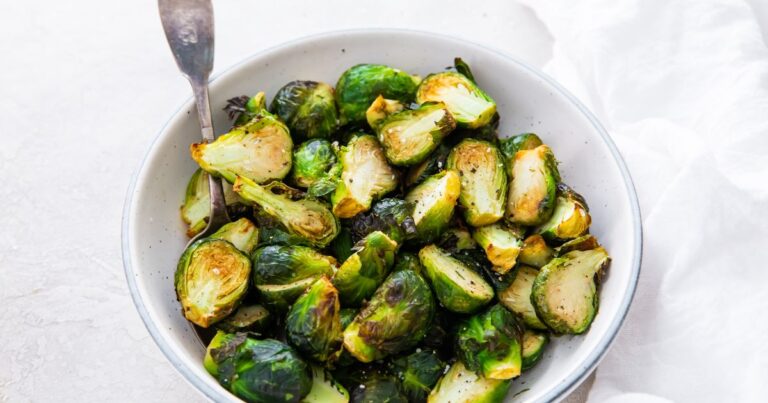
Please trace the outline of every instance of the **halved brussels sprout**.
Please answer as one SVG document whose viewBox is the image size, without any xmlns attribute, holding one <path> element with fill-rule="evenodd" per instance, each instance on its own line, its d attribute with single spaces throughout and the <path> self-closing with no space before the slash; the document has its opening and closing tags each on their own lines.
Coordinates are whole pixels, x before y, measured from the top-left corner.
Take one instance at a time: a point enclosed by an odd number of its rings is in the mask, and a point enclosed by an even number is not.
<svg viewBox="0 0 768 403">
<path fill-rule="evenodd" d="M 438 246 L 443 249 L 452 252 L 475 249 L 479 246 L 471 234 L 467 229 L 455 227 L 457 228 L 451 228 L 442 234 Z"/>
<path fill-rule="evenodd" d="M 413 217 L 416 227 L 416 239 L 423 243 L 428 243 L 438 238 L 447 228 L 453 215 L 454 209 L 461 190 L 461 184 L 459 176 L 455 171 L 448 170 L 434 175 L 412 189 L 406 196 L 405 201 L 414 205 Z"/>
<path fill-rule="evenodd" d="M 496 112 L 496 102 L 483 91 L 472 81 L 463 75 L 457 72 L 446 71 L 428 76 L 421 82 L 416 93 L 416 102 L 420 104 L 427 102 L 440 102 L 444 103 L 460 127 L 477 128 L 488 124 Z"/>
<path fill-rule="evenodd" d="M 446 136 L 456 127 L 456 123 L 444 103 L 427 103 L 414 110 L 406 110 L 392 114 L 377 124 L 376 130 L 377 136 L 383 147 L 388 161 L 394 165 L 401 166 L 408 166 L 416 164 L 424 160 L 430 153 L 436 149 L 442 140 Z"/>
<path fill-rule="evenodd" d="M 239 126 L 249 122 L 261 112 L 266 110 L 266 95 L 264 92 L 260 92 L 255 95 L 250 97 L 244 95 L 227 100 L 227 104 L 224 109 L 228 114 L 230 119 L 234 121 L 233 127 Z"/>
<path fill-rule="evenodd" d="M 188 225 L 187 236 L 193 237 L 205 229 L 209 220 L 210 210 L 210 198 L 208 174 L 199 167 L 190 178 L 186 190 L 183 204 L 181 208 L 181 215 L 184 222 Z M 231 219 L 242 215 L 244 209 L 250 209 L 239 196 L 234 193 L 231 186 L 232 185 L 225 181 L 222 184 L 224 197 L 228 213 Z"/>
<path fill-rule="evenodd" d="M 405 104 L 412 102 L 418 85 L 421 80 L 419 76 L 412 76 L 405 72 L 384 65 L 374 64 L 360 64 L 350 68 L 344 72 L 337 82 L 335 96 L 339 111 L 341 124 L 365 122 L 366 118 L 366 111 L 374 100 L 380 95 L 387 99 L 400 101 Z"/>
<path fill-rule="evenodd" d="M 534 149 L 518 151 L 515 156 L 511 170 L 511 182 L 509 188 L 508 202 L 506 213 L 509 220 L 514 223 L 524 225 L 538 225 L 550 218 L 555 205 L 557 185 L 560 179 L 557 163 L 552 152 L 548 146 L 542 145 Z"/>
<path fill-rule="evenodd" d="M 264 303 L 279 310 L 284 310 L 289 306 L 308 288 L 321 276 L 331 276 L 336 272 L 337 262 L 333 257 L 324 255 L 308 247 L 300 246 L 270 245 L 256 250 L 253 255 L 253 281 Z"/>
<path fill-rule="evenodd" d="M 435 303 L 428 285 L 420 275 L 411 270 L 403 270 L 392 273 L 376 291 L 370 301 L 358 314 L 353 321 L 344 331 L 344 347 L 361 362 L 369 362 L 402 352 L 414 347 L 422 340 L 426 333 L 435 311 Z"/>
<path fill-rule="evenodd" d="M 554 251 L 546 243 L 543 237 L 538 234 L 533 234 L 525 239 L 523 242 L 523 246 L 518 257 L 518 261 L 523 264 L 539 268 L 543 266 L 551 260 L 554 255 Z"/>
<path fill-rule="evenodd" d="M 220 384 L 245 401 L 254 402 L 299 402 L 311 391 L 312 381 L 308 366 L 295 351 L 285 344 L 273 339 L 258 340 L 246 337 L 243 333 L 232 335 L 219 331 L 209 345 L 206 354 L 204 365 L 208 372 L 217 378 Z"/>
<path fill-rule="evenodd" d="M 311 188 L 312 185 L 328 177 L 330 171 L 336 166 L 337 162 L 335 151 L 333 147 L 329 141 L 322 139 L 312 139 L 301 144 L 293 151 L 293 165 L 292 178 L 294 183 L 298 186 L 304 188 Z"/>
<path fill-rule="evenodd" d="M 301 401 L 304 403 L 345 403 L 349 402 L 350 398 L 348 391 L 339 383 L 334 380 L 330 372 L 319 366 L 311 365 L 312 377 L 312 386 L 309 394 Z"/>
<path fill-rule="evenodd" d="M 346 306 L 358 306 L 366 299 L 370 298 L 386 277 L 394 262 L 395 252 L 398 244 L 381 231 L 375 231 L 360 242 L 359 250 L 349 257 L 341 266 L 333 278 L 333 284 L 338 290 L 342 303 Z"/>
<path fill-rule="evenodd" d="M 329 357 L 338 350 L 342 342 L 342 330 L 340 318 L 340 306 L 338 292 L 327 277 L 322 276 L 302 295 L 296 301 L 292 306 L 286 318 L 286 332 L 289 343 L 306 356 L 321 362 L 327 361 Z"/>
<path fill-rule="evenodd" d="M 466 368 L 462 361 L 458 361 L 453 364 L 449 370 L 440 380 L 428 397 L 427 403 L 499 403 L 504 400 L 511 385 L 511 380 L 502 380 L 486 378 Z"/>
<path fill-rule="evenodd" d="M 556 248 L 554 252 L 555 256 L 558 257 L 575 250 L 584 251 L 595 249 L 600 246 L 597 239 L 593 235 L 584 235 L 569 241 Z"/>
<path fill-rule="evenodd" d="M 499 220 L 504 216 L 507 187 L 507 177 L 503 158 L 499 150 L 489 142 L 472 139 L 465 139 L 453 148 L 447 160 L 447 169 L 456 170 L 461 178 L 461 190 L 459 202 L 463 207 L 464 215 L 467 224 L 477 227 L 492 224 Z"/>
<path fill-rule="evenodd" d="M 390 376 L 378 376 L 372 378 L 353 390 L 351 402 L 356 403 L 408 403 L 408 399 L 402 394 L 398 381 Z"/>
<path fill-rule="evenodd" d="M 493 270 L 500 274 L 505 274 L 514 267 L 522 247 L 522 242 L 517 236 L 516 232 L 499 223 L 497 223 L 474 229 L 473 237 L 484 250 L 488 259 L 493 265 Z"/>
<path fill-rule="evenodd" d="M 587 232 L 591 223 L 591 219 L 585 199 L 562 183 L 558 187 L 558 191 L 554 210 L 549 219 L 534 230 L 546 239 L 552 241 L 564 241 L 579 237 Z"/>
<path fill-rule="evenodd" d="M 219 239 L 228 241 L 245 254 L 250 254 L 258 243 L 259 237 L 259 230 L 251 221 L 246 218 L 241 218 L 237 220 L 224 225 L 209 237 L 212 239 Z"/>
<path fill-rule="evenodd" d="M 333 205 L 333 213 L 340 218 L 350 218 L 370 208 L 372 201 L 381 197 L 396 188 L 398 183 L 397 173 L 387 162 L 383 150 L 376 139 L 370 135 L 360 135 L 351 139 L 347 146 L 342 147 L 339 153 L 339 157 L 342 167 L 341 179 L 331 197 Z"/>
<path fill-rule="evenodd" d="M 426 275 L 430 282 L 437 298 L 444 307 L 451 311 L 461 313 L 472 313 L 488 303 L 494 296 L 494 289 L 482 277 L 463 262 L 451 256 L 446 252 L 434 245 L 428 245 L 420 250 L 419 257 Z"/>
<path fill-rule="evenodd" d="M 334 98 L 334 89 L 329 85 L 321 82 L 296 80 L 288 83 L 277 92 L 270 106 L 270 110 L 281 118 L 288 126 L 292 135 L 298 139 L 327 138 L 336 130 L 338 116 Z"/>
<path fill-rule="evenodd" d="M 220 330 L 231 333 L 242 332 L 251 332 L 260 333 L 267 329 L 272 320 L 272 316 L 267 309 L 260 305 L 241 305 L 235 312 L 221 321 L 216 323 L 215 327 Z"/>
<path fill-rule="evenodd" d="M 513 282 L 504 290 L 498 293 L 498 298 L 500 303 L 508 309 L 516 313 L 520 316 L 527 327 L 535 329 L 547 330 L 547 326 L 539 318 L 531 301 L 531 292 L 534 281 L 539 271 L 532 267 L 521 265 L 517 270 Z"/>
<path fill-rule="evenodd" d="M 217 239 L 204 238 L 195 242 L 188 247 L 180 257 L 175 274 L 175 285 L 177 297 L 181 303 L 184 316 L 190 321 L 201 327 L 206 328 L 225 317 L 235 310 L 247 292 L 251 266 L 249 258 L 228 241 Z"/>
<path fill-rule="evenodd" d="M 372 102 L 366 113 L 366 119 L 370 127 L 375 130 L 384 119 L 390 115 L 401 111 L 404 109 L 404 105 L 400 102 L 396 100 L 389 100 L 380 95 Z"/>
<path fill-rule="evenodd" d="M 393 360 L 393 369 L 398 376 L 402 390 L 410 402 L 421 402 L 425 401 L 431 390 L 443 374 L 446 365 L 433 350 L 417 350 L 416 352 L 406 356 Z"/>
<path fill-rule="evenodd" d="M 288 129 L 279 119 L 265 111 L 261 111 L 254 119 L 243 125 L 233 128 L 230 132 L 219 137 L 213 143 L 197 143 L 190 146 L 192 158 L 208 173 L 222 177 L 231 183 L 235 182 L 237 176 L 242 176 L 258 183 L 263 183 L 271 180 L 284 178 L 291 170 L 291 152 L 293 145 Z"/>
<path fill-rule="evenodd" d="M 452 148 L 442 142 L 436 150 L 420 163 L 410 167 L 405 176 L 404 181 L 405 187 L 409 188 L 421 183 L 429 177 L 438 173 L 446 167 L 446 160 Z"/>
<path fill-rule="evenodd" d="M 523 335 L 522 356 L 522 369 L 525 371 L 531 368 L 541 359 L 544 349 L 549 341 L 549 337 L 547 333 L 534 331 L 526 329 Z"/>
<path fill-rule="evenodd" d="M 499 147 L 507 163 L 508 174 L 512 176 L 511 168 L 513 167 L 515 156 L 518 151 L 535 149 L 537 147 L 543 144 L 540 138 L 534 133 L 525 133 L 499 140 L 500 147 Z"/>
<path fill-rule="evenodd" d="M 495 379 L 511 379 L 520 375 L 522 368 L 522 339 L 523 329 L 515 314 L 500 305 L 494 305 L 490 309 L 467 320 L 461 327 L 457 335 L 457 354 L 460 359 L 468 368 L 481 374 L 486 378 Z"/>
<path fill-rule="evenodd" d="M 558 333 L 569 334 L 581 334 L 587 330 L 595 317 L 599 305 L 595 276 L 609 264 L 610 257 L 602 247 L 587 251 L 572 251 L 562 256 L 553 259 L 541 269 L 533 284 L 531 298 L 538 316 L 549 328 Z"/>
<path fill-rule="evenodd" d="M 339 221 L 323 203 L 310 199 L 293 200 L 285 194 L 276 194 L 248 179 L 243 177 L 238 177 L 233 188 L 243 199 L 260 207 L 263 212 L 279 221 L 285 228 L 288 233 L 305 239 L 307 243 L 323 248 L 335 238 L 339 230 Z"/>
<path fill-rule="evenodd" d="M 400 246 L 405 240 L 411 238 L 416 232 L 416 227 L 412 216 L 413 210 L 413 206 L 403 200 L 394 198 L 385 198 L 375 203 L 370 212 L 358 214 L 354 218 L 351 224 L 351 230 L 355 239 L 361 239 L 375 231 L 382 231 Z"/>
</svg>

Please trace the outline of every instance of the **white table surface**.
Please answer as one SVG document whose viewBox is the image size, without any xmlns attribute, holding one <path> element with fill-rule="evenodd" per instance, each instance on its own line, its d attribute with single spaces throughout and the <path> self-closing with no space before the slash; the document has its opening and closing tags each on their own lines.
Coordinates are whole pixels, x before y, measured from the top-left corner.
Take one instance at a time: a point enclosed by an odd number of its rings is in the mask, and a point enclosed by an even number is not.
<svg viewBox="0 0 768 403">
<path fill-rule="evenodd" d="M 0 401 L 129 401 L 199 401 L 203 398 L 176 373 L 154 344 L 135 311 L 125 283 L 120 250 L 120 222 L 126 190 L 131 177 L 152 139 L 173 111 L 191 94 L 187 84 L 178 74 L 162 34 L 154 0 L 124 1 L 84 0 L 73 2 L 33 0 L 1 3 L 0 10 L 0 66 L 0 170 L 2 174 L 0 232 Z M 215 71 L 220 71 L 259 50 L 311 33 L 355 27 L 405 27 L 450 34 L 493 46 L 540 67 L 552 54 L 552 38 L 528 8 L 503 0 L 480 2 L 452 1 L 429 2 L 391 0 L 387 2 L 338 1 L 329 2 L 303 1 L 264 2 L 227 0 L 216 2 L 217 34 Z"/>
</svg>

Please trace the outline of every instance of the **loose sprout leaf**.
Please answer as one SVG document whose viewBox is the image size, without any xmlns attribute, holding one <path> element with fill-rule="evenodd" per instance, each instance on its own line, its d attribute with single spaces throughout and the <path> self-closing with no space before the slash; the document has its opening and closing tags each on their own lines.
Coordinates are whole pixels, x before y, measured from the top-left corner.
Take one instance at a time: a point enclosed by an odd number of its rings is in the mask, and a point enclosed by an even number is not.
<svg viewBox="0 0 768 403">
<path fill-rule="evenodd" d="M 242 332 L 247 332 L 259 334 L 266 330 L 271 323 L 273 318 L 269 311 L 264 307 L 260 305 L 241 305 L 235 312 L 220 322 L 216 323 L 215 327 L 220 330 L 231 333 Z"/>
<path fill-rule="evenodd" d="M 457 57 L 454 60 L 454 67 L 458 73 L 462 74 L 474 83 L 475 79 L 468 64 L 461 59 L 463 58 Z"/>
<path fill-rule="evenodd" d="M 377 231 L 381 231 L 388 235 L 391 239 L 400 244 L 406 240 L 412 238 L 416 233 L 416 226 L 412 216 L 413 206 L 403 200 L 394 198 L 385 198 L 375 203 L 369 212 L 359 214 L 352 219 L 351 226 L 351 233 L 354 239 L 358 240 L 363 238 L 372 232 Z"/>
<path fill-rule="evenodd" d="M 538 270 L 529 266 L 518 266 L 514 280 L 507 288 L 497 294 L 500 304 L 521 317 L 527 327 L 534 329 L 547 330 L 547 326 L 539 318 L 531 301 L 531 293 L 534 282 L 538 274 Z"/>
<path fill-rule="evenodd" d="M 366 119 L 370 127 L 374 130 L 376 130 L 381 122 L 385 120 L 388 116 L 401 111 L 404 109 L 404 105 L 400 102 L 396 100 L 389 100 L 380 95 L 370 105 L 366 112 Z"/>
</svg>

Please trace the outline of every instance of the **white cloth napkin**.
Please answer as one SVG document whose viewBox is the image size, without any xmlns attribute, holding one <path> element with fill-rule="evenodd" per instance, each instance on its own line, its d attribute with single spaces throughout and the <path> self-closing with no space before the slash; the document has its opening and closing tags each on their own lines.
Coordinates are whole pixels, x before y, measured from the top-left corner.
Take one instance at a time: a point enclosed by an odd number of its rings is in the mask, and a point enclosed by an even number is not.
<svg viewBox="0 0 768 403">
<path fill-rule="evenodd" d="M 641 402 L 670 400 L 684 402 L 747 402 L 768 401 L 768 163 L 768 51 L 765 31 L 768 27 L 768 3 L 758 0 L 751 3 L 741 0 L 615 0 L 557 1 L 521 0 L 531 7 L 551 32 L 555 43 L 553 57 L 545 69 L 589 106 L 607 128 L 629 165 L 640 198 L 645 238 L 643 263 L 639 287 L 626 324 L 611 351 L 599 366 L 589 402 Z"/>
</svg>

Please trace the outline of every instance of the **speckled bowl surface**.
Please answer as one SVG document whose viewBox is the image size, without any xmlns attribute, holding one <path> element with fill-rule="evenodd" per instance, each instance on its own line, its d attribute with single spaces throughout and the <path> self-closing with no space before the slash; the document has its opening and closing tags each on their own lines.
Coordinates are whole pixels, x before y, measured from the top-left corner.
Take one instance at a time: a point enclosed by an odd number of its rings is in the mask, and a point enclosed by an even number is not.
<svg viewBox="0 0 768 403">
<path fill-rule="evenodd" d="M 591 113 L 563 88 L 542 73 L 509 56 L 476 44 L 453 38 L 420 32 L 397 30 L 355 30 L 328 33 L 300 39 L 262 52 L 249 58 L 219 75 L 210 85 L 214 124 L 220 133 L 230 125 L 222 109 L 228 97 L 265 91 L 270 99 L 283 84 L 296 79 L 318 80 L 333 84 L 346 68 L 359 63 L 383 63 L 420 75 L 444 70 L 458 55 L 470 64 L 479 84 L 496 100 L 502 119 L 499 133 L 504 136 L 533 131 L 540 135 L 552 148 L 559 161 L 563 180 L 585 196 L 589 203 L 593 220 L 592 231 L 614 258 L 609 273 L 602 287 L 600 310 L 588 334 L 555 338 L 536 367 L 514 381 L 508 400 L 524 402 L 542 402 L 562 399 L 584 379 L 606 353 L 622 324 L 633 296 L 640 269 L 642 231 L 638 204 L 628 171 L 611 139 Z M 129 189 L 124 212 L 122 241 L 126 277 L 135 305 L 152 337 L 173 366 L 199 391 L 214 401 L 238 400 L 208 375 L 202 365 L 204 347 L 182 315 L 174 293 L 173 276 L 177 261 L 187 241 L 179 210 L 188 178 L 196 168 L 188 153 L 189 144 L 199 141 L 200 137 L 193 104 L 190 99 L 173 115 L 151 146 Z"/>
</svg>

